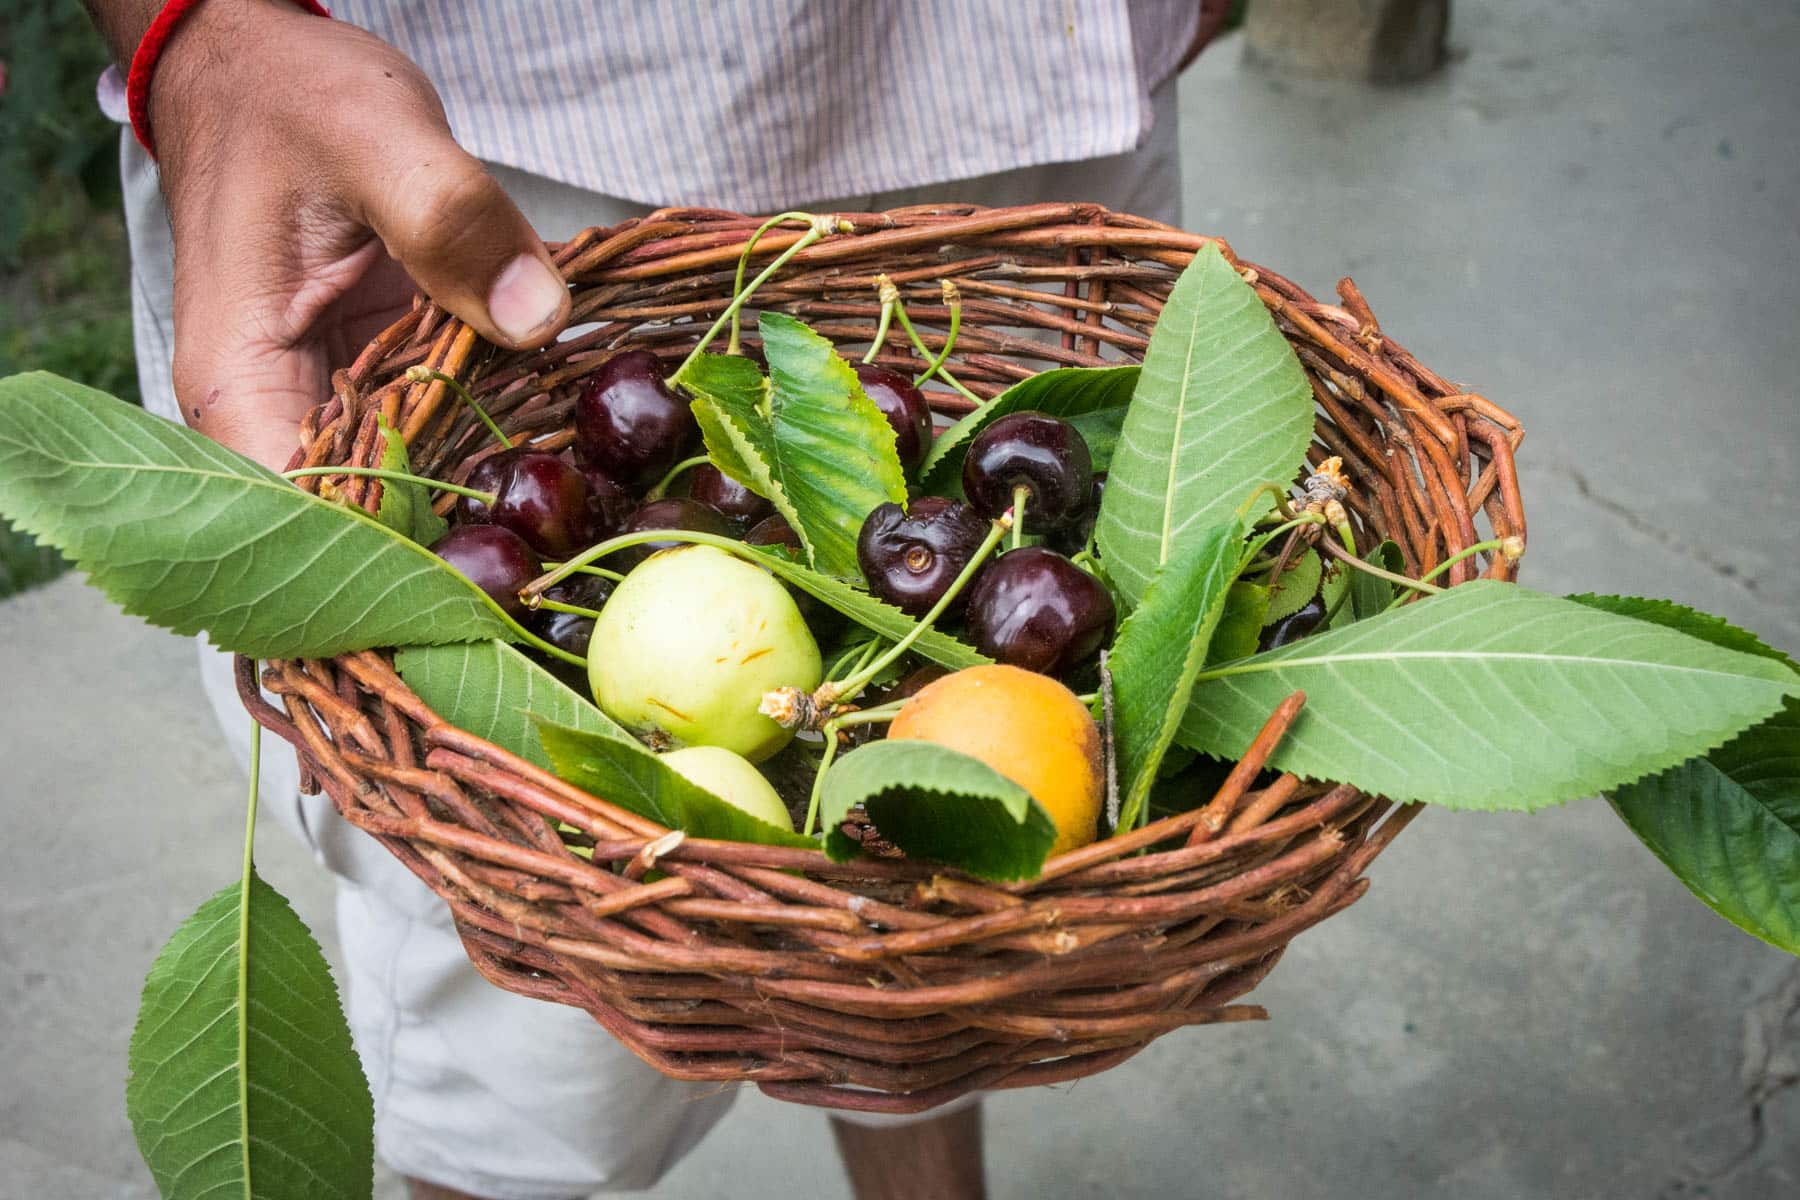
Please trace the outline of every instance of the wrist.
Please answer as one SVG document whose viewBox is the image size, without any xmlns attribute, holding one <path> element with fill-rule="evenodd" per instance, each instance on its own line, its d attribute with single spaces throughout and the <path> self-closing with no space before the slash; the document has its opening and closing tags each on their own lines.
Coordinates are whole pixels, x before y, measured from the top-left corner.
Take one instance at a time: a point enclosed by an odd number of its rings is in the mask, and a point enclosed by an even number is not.
<svg viewBox="0 0 1800 1200">
<path fill-rule="evenodd" d="M 269 61 L 260 53 L 269 29 L 295 17 L 329 16 L 328 11 L 312 0 L 252 0 L 227 3 L 222 0 L 162 0 L 148 6 L 153 13 L 131 57 L 127 88 L 133 130 L 152 156 L 161 158 L 163 130 L 181 130 L 193 122 L 205 127 L 212 113 L 233 110 L 252 100 L 259 91 L 258 74 L 246 76 L 240 68 L 249 63 Z M 141 18 L 143 5 L 131 0 Z"/>
</svg>

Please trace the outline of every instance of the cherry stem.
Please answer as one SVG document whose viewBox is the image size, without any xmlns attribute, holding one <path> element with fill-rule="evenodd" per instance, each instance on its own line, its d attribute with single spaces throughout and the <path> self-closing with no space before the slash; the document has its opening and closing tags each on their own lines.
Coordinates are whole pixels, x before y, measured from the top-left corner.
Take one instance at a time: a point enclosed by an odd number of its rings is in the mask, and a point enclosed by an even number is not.
<svg viewBox="0 0 1800 1200">
<path fill-rule="evenodd" d="M 534 611 L 539 609 L 576 615 L 598 620 L 601 613 L 597 610 L 565 603 L 540 595 L 533 596 L 528 604 Z"/>
<path fill-rule="evenodd" d="M 803 836 L 813 837 L 825 776 L 836 756 L 841 728 L 859 725 L 891 722 L 905 702 L 896 702 L 892 704 L 843 714 L 826 721 L 821 730 L 825 740 L 824 748 L 809 797 L 809 804 L 802 831 Z"/>
<path fill-rule="evenodd" d="M 495 494 L 391 469 L 342 466 L 323 466 L 299 469 L 283 473 L 283 479 L 293 480 L 301 477 L 339 475 L 377 478 L 389 482 L 418 484 L 433 489 L 471 498 L 492 506 L 498 501 Z"/>
<path fill-rule="evenodd" d="M 819 219 L 812 214 L 795 210 L 779 214 L 765 221 L 750 238 L 739 257 L 736 268 L 733 291 L 735 295 L 743 292 L 745 276 L 749 259 L 761 237 L 780 223 L 791 220 L 800 220 L 810 223 Z M 731 313 L 730 331 L 727 346 L 727 353 L 734 355 L 740 353 L 740 323 L 741 311 Z"/>
<path fill-rule="evenodd" d="M 895 307 L 898 302 L 898 290 L 885 275 L 877 275 L 877 287 L 881 305 L 877 328 L 870 346 L 861 361 L 865 364 L 872 363 L 887 339 Z"/>
<path fill-rule="evenodd" d="M 1015 514 L 1011 530 L 1010 549 L 1016 550 L 1021 547 L 1023 535 L 1023 517 L 1026 501 L 1030 494 L 1030 487 L 1021 483 L 1013 488 L 1013 502 L 1011 511 Z"/>
<path fill-rule="evenodd" d="M 662 498 L 675 480 L 682 474 L 691 469 L 709 463 L 710 459 L 708 455 L 699 455 L 677 462 L 644 496 L 646 502 L 654 501 Z"/>
<path fill-rule="evenodd" d="M 623 573 L 590 565 L 583 564 L 576 567 L 577 572 L 601 577 L 620 583 L 625 577 Z M 565 564 L 553 561 L 542 564 L 546 567 L 554 569 L 559 568 Z"/>
<path fill-rule="evenodd" d="M 1510 538 L 1496 538 L 1490 540 L 1476 543 L 1447 558 L 1421 577 L 1414 585 L 1428 585 L 1432 580 L 1445 572 L 1456 563 L 1480 553 L 1489 552 L 1506 552 Z M 1401 596 L 1392 601 L 1387 608 L 1397 607 L 1411 597 Z M 1420 588 L 1420 590 L 1439 591 L 1444 589 L 1432 588 Z"/>
<path fill-rule="evenodd" d="M 736 329 L 738 314 L 761 286 L 797 254 L 837 228 L 837 220 L 802 212 L 784 212 L 779 216 L 772 216 L 756 231 L 738 259 L 738 279 L 743 280 L 743 266 L 747 263 L 758 238 L 783 221 L 805 219 L 813 225 L 791 246 L 776 256 L 776 260 L 746 286 L 741 286 L 710 329 L 702 336 L 670 377 L 670 383 L 685 383 L 689 367 L 699 360 L 727 321 Z M 736 334 L 726 345 L 728 350 L 736 344 Z"/>
<path fill-rule="evenodd" d="M 941 356 L 936 356 L 925 344 L 913 325 L 903 303 L 897 303 L 895 311 L 918 356 L 933 365 L 931 369 L 957 392 L 979 407 L 984 401 L 965 386 L 946 368 L 941 367 Z M 950 344 L 947 338 L 946 353 Z"/>
<path fill-rule="evenodd" d="M 1445 589 L 1377 567 L 1350 553 L 1329 539 L 1320 539 L 1319 549 L 1353 568 L 1403 587 L 1428 594 L 1439 594 Z"/>
<path fill-rule="evenodd" d="M 448 386 L 476 415 L 498 441 L 503 448 L 512 448 L 514 443 L 475 399 L 466 387 L 454 377 L 447 373 L 419 365 L 407 369 L 406 378 L 413 382 L 440 382 Z"/>
<path fill-rule="evenodd" d="M 883 670 L 909 650 L 912 645 L 928 631 L 950 606 L 997 546 L 1014 522 L 1013 510 L 1009 510 L 992 523 L 988 534 L 967 563 L 932 607 L 907 634 L 871 663 L 841 682 L 826 681 L 814 692 L 813 701 L 823 710 L 847 697 L 853 699 Z"/>
<path fill-rule="evenodd" d="M 953 280 L 945 279 L 940 281 L 941 290 L 950 314 L 945 343 L 937 357 L 930 362 L 926 370 L 913 381 L 914 387 L 922 387 L 934 374 L 938 374 L 953 349 L 960 329 L 961 317 L 960 293 Z"/>
<path fill-rule="evenodd" d="M 850 670 L 860 670 L 867 662 L 870 655 L 875 653 L 882 638 L 872 637 L 864 641 L 855 643 L 842 653 L 825 674 L 826 679 L 832 677 L 854 660 L 856 665 Z"/>
</svg>

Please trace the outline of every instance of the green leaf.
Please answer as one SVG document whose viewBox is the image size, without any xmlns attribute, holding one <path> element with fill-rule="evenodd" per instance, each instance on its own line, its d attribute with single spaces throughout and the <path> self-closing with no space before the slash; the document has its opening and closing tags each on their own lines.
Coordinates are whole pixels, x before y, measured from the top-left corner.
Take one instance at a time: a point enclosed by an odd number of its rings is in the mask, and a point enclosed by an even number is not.
<svg viewBox="0 0 1800 1200">
<path fill-rule="evenodd" d="M 1321 560 L 1316 550 L 1308 548 L 1300 554 L 1291 558 L 1284 568 L 1279 580 L 1270 585 L 1270 602 L 1264 623 L 1272 624 L 1298 612 L 1318 592 L 1322 574 Z"/>
<path fill-rule="evenodd" d="M 554 773 L 566 782 L 650 820 L 695 837 L 775 845 L 816 847 L 816 841 L 752 816 L 686 779 L 632 739 L 565 726 L 539 716 L 533 719 Z"/>
<path fill-rule="evenodd" d="M 926 741 L 882 739 L 839 758 L 826 774 L 821 795 L 821 820 L 828 831 L 827 853 L 840 862 L 856 855 L 855 843 L 837 830 L 852 808 L 861 805 L 882 835 L 913 858 L 945 864 L 979 877 L 997 880 L 1036 878 L 1057 835 L 1053 821 L 1022 787 L 975 758 Z"/>
<path fill-rule="evenodd" d="M 901 640 L 916 627 L 917 622 L 899 609 L 845 583 L 811 570 L 776 553 L 753 549 L 758 563 L 786 582 L 807 593 L 867 629 L 893 641 Z M 911 647 L 914 652 L 952 670 L 990 663 L 990 659 L 963 642 L 934 628 L 926 631 Z M 738 551 L 746 548 L 733 543 Z"/>
<path fill-rule="evenodd" d="M 401 649 L 395 656 L 395 668 L 409 687 L 440 716 L 453 725 L 497 745 L 548 770 L 551 766 L 532 721 L 536 717 L 594 734 L 630 740 L 630 734 L 605 715 L 600 709 L 512 646 L 493 641 Z"/>
<path fill-rule="evenodd" d="M 1530 809 L 1609 789 L 1704 752 L 1773 713 L 1785 696 L 1800 694 L 1800 679 L 1777 662 L 1719 648 L 1681 633 L 1495 581 L 1476 580 L 1406 607 L 1202 673 L 1181 728 L 1182 743 L 1221 757 L 1238 757 L 1282 698 L 1298 689 L 1307 692 L 1308 704 L 1271 759 L 1271 766 L 1305 776 L 1337 780 L 1398 801 L 1428 801 L 1462 809 Z"/>
<path fill-rule="evenodd" d="M 1238 580 L 1228 589 L 1223 610 L 1209 646 L 1206 665 L 1211 666 L 1254 655 L 1258 648 L 1261 631 L 1265 624 L 1270 600 L 1269 589 L 1259 584 Z"/>
<path fill-rule="evenodd" d="M 185 635 L 205 630 L 224 649 L 259 658 L 323 657 L 379 646 L 471 641 L 514 637 L 493 602 L 436 556 L 367 516 L 303 492 L 270 471 L 194 432 L 68 380 L 38 373 L 0 379 L 0 511 L 41 540 L 62 549 L 124 610 Z"/>
<path fill-rule="evenodd" d="M 1139 368 L 1135 365 L 1103 368 L 1059 368 L 1038 373 L 1011 386 L 959 420 L 936 438 L 917 474 L 925 491 L 937 491 L 960 480 L 961 468 L 970 441 L 994 420 L 1014 412 L 1030 410 L 1069 419 L 1127 406 L 1139 378 Z M 1107 423 L 1100 421 L 1077 426 L 1086 438 L 1091 429 L 1104 434 Z M 1107 469 L 1096 462 L 1095 470 Z"/>
<path fill-rule="evenodd" d="M 1244 562 L 1245 524 L 1233 519 L 1183 543 L 1174 557 L 1160 567 L 1138 606 L 1122 624 L 1109 657 L 1115 696 L 1115 725 L 1119 778 L 1124 786 L 1118 828 L 1136 828 L 1165 753 L 1172 744 L 1227 600 L 1227 593 Z"/>
<path fill-rule="evenodd" d="M 1395 598 L 1396 589 L 1394 584 L 1363 571 L 1348 567 L 1352 575 L 1350 607 L 1355 620 L 1367 619 L 1385 612 Z M 1392 540 L 1384 540 L 1364 559 L 1374 565 L 1397 574 L 1405 573 L 1404 556 L 1398 545 Z"/>
<path fill-rule="evenodd" d="M 328 967 L 316 942 L 283 897 L 252 872 L 245 911 L 245 882 L 234 883 L 207 900 L 172 936 L 150 969 L 130 1045 L 126 1105 L 138 1145 L 165 1200 L 231 1195 L 282 1200 L 370 1196 L 373 1188 L 373 1106 Z"/>
<path fill-rule="evenodd" d="M 1800 954 L 1800 700 L 1790 698 L 1774 716 L 1715 750 L 1659 774 L 1618 787 L 1607 797 L 1620 818 L 1695 895 L 1729 922 L 1790 953 Z M 1579 595 L 1575 602 L 1676 629 L 1723 647 L 1794 665 L 1792 660 L 1724 620 L 1668 601 L 1612 596 Z"/>
<path fill-rule="evenodd" d="M 1178 280 L 1154 329 L 1111 467 L 1097 525 L 1098 545 L 1114 582 L 1132 603 L 1140 598 L 1159 564 L 1172 557 L 1180 543 L 1228 520 L 1254 488 L 1265 483 L 1285 484 L 1296 475 L 1311 437 L 1314 401 L 1303 369 L 1260 300 L 1214 246 L 1200 250 Z"/>
<path fill-rule="evenodd" d="M 381 524 L 424 546 L 431 546 L 448 531 L 448 523 L 432 509 L 429 490 L 422 484 L 385 480 L 381 482 L 382 494 L 376 517 Z M 379 465 L 382 469 L 410 474 L 412 470 L 408 448 L 402 436 L 378 413 L 378 427 L 384 442 L 384 450 Z"/>
<path fill-rule="evenodd" d="M 1079 432 L 1089 448 L 1093 471 L 1097 474 L 1109 471 L 1125 418 L 1129 410 L 1127 406 L 1114 406 L 1068 417 L 1064 419 Z"/>
<path fill-rule="evenodd" d="M 763 313 L 758 324 L 771 373 L 761 386 L 752 385 L 742 365 L 725 365 L 731 356 L 704 356 L 685 372 L 681 382 L 699 398 L 695 408 L 716 465 L 725 473 L 776 503 L 800 536 L 813 567 L 836 578 L 861 579 L 855 548 L 862 522 L 870 510 L 884 501 L 903 502 L 907 493 L 891 426 L 862 391 L 853 371 L 828 342 L 799 321 L 779 313 Z"/>
<path fill-rule="evenodd" d="M 68 563 L 54 548 L 40 544 L 29 535 L 0 519 L 0 600 L 55 579 L 67 569 Z"/>
</svg>

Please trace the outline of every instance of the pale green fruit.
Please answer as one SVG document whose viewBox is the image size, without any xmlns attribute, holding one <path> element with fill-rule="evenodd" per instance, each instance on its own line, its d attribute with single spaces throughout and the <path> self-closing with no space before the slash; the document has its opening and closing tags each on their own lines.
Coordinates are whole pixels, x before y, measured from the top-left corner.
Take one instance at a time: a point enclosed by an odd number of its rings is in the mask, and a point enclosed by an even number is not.
<svg viewBox="0 0 1800 1200">
<path fill-rule="evenodd" d="M 766 778 L 744 757 L 723 748 L 712 746 L 695 746 L 662 754 L 661 761 L 690 781 L 752 816 L 783 829 L 792 830 L 792 820 L 784 803 Z"/>
<path fill-rule="evenodd" d="M 760 568 L 713 547 L 690 545 L 656 553 L 629 574 L 613 593 L 597 618 L 588 653 L 590 684 L 597 703 L 612 718 L 637 733 L 661 732 L 679 746 L 721 746 L 757 763 L 778 752 L 793 734 L 757 710 L 764 693 L 786 686 L 812 692 L 821 682 L 822 666 L 818 647 L 785 587 Z"/>
</svg>

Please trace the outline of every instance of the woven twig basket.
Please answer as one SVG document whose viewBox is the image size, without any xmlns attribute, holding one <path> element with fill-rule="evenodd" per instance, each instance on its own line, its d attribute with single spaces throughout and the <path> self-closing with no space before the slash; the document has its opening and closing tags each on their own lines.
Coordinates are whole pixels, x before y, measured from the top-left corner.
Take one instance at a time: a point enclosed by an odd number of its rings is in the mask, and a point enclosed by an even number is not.
<svg viewBox="0 0 1800 1200">
<path fill-rule="evenodd" d="M 834 865 L 818 852 L 688 839 L 577 789 L 444 721 L 403 684 L 383 651 L 324 660 L 268 663 L 261 680 L 282 706 L 264 701 L 251 663 L 239 660 L 239 690 L 257 719 L 297 747 L 309 784 L 324 788 L 345 818 L 373 835 L 450 904 L 472 963 L 493 983 L 523 995 L 582 1007 L 655 1068 L 684 1079 L 754 1082 L 780 1099 L 867 1111 L 919 1112 L 969 1091 L 1062 1082 L 1109 1068 L 1175 1027 L 1264 1018 L 1262 1008 L 1237 1002 L 1269 972 L 1292 936 L 1353 903 L 1368 887 L 1362 872 L 1416 813 L 1351 788 L 1283 776 L 1256 788 L 1262 764 L 1299 706 L 1285 704 L 1220 791 L 1197 809 L 1052 859 L 1038 881 L 990 886 L 917 862 L 881 858 Z M 855 229 L 806 249 L 755 297 L 757 306 L 796 314 L 847 349 L 874 336 L 879 272 L 896 281 L 927 343 L 940 346 L 947 316 L 938 281 L 953 278 L 964 301 L 952 370 L 982 396 L 1049 366 L 1135 361 L 1177 272 L 1208 239 L 1092 206 L 1057 204 L 1004 209 L 941 206 L 845 215 Z M 710 210 L 666 210 L 608 229 L 591 229 L 555 250 L 586 331 L 539 353 L 500 353 L 432 304 L 420 304 L 334 379 L 334 396 L 307 419 L 295 465 L 376 464 L 378 412 L 405 434 L 419 472 L 460 480 L 491 447 L 477 421 L 439 385 L 407 382 L 405 369 L 422 363 L 463 379 L 506 429 L 553 451 L 568 446 L 577 384 L 609 353 L 629 343 L 676 359 L 728 302 L 735 263 L 757 220 Z M 1304 364 L 1319 404 L 1312 458 L 1342 457 L 1360 546 L 1391 536 L 1416 574 L 1476 541 L 1479 517 L 1499 536 L 1525 533 L 1513 460 L 1520 426 L 1491 402 L 1453 387 L 1388 338 L 1349 279 L 1332 305 L 1219 246 L 1253 285 Z M 373 508 L 380 485 L 368 478 L 333 477 L 342 495 Z M 1458 562 L 1449 578 L 1508 577 L 1512 562 Z M 878 361 L 917 370 L 909 345 L 892 339 Z M 558 821 L 592 839 L 592 862 L 568 850 Z M 781 229 L 759 242 L 758 258 L 775 255 L 799 235 Z M 969 402 L 947 391 L 930 397 L 942 413 L 964 412 Z"/>
</svg>

